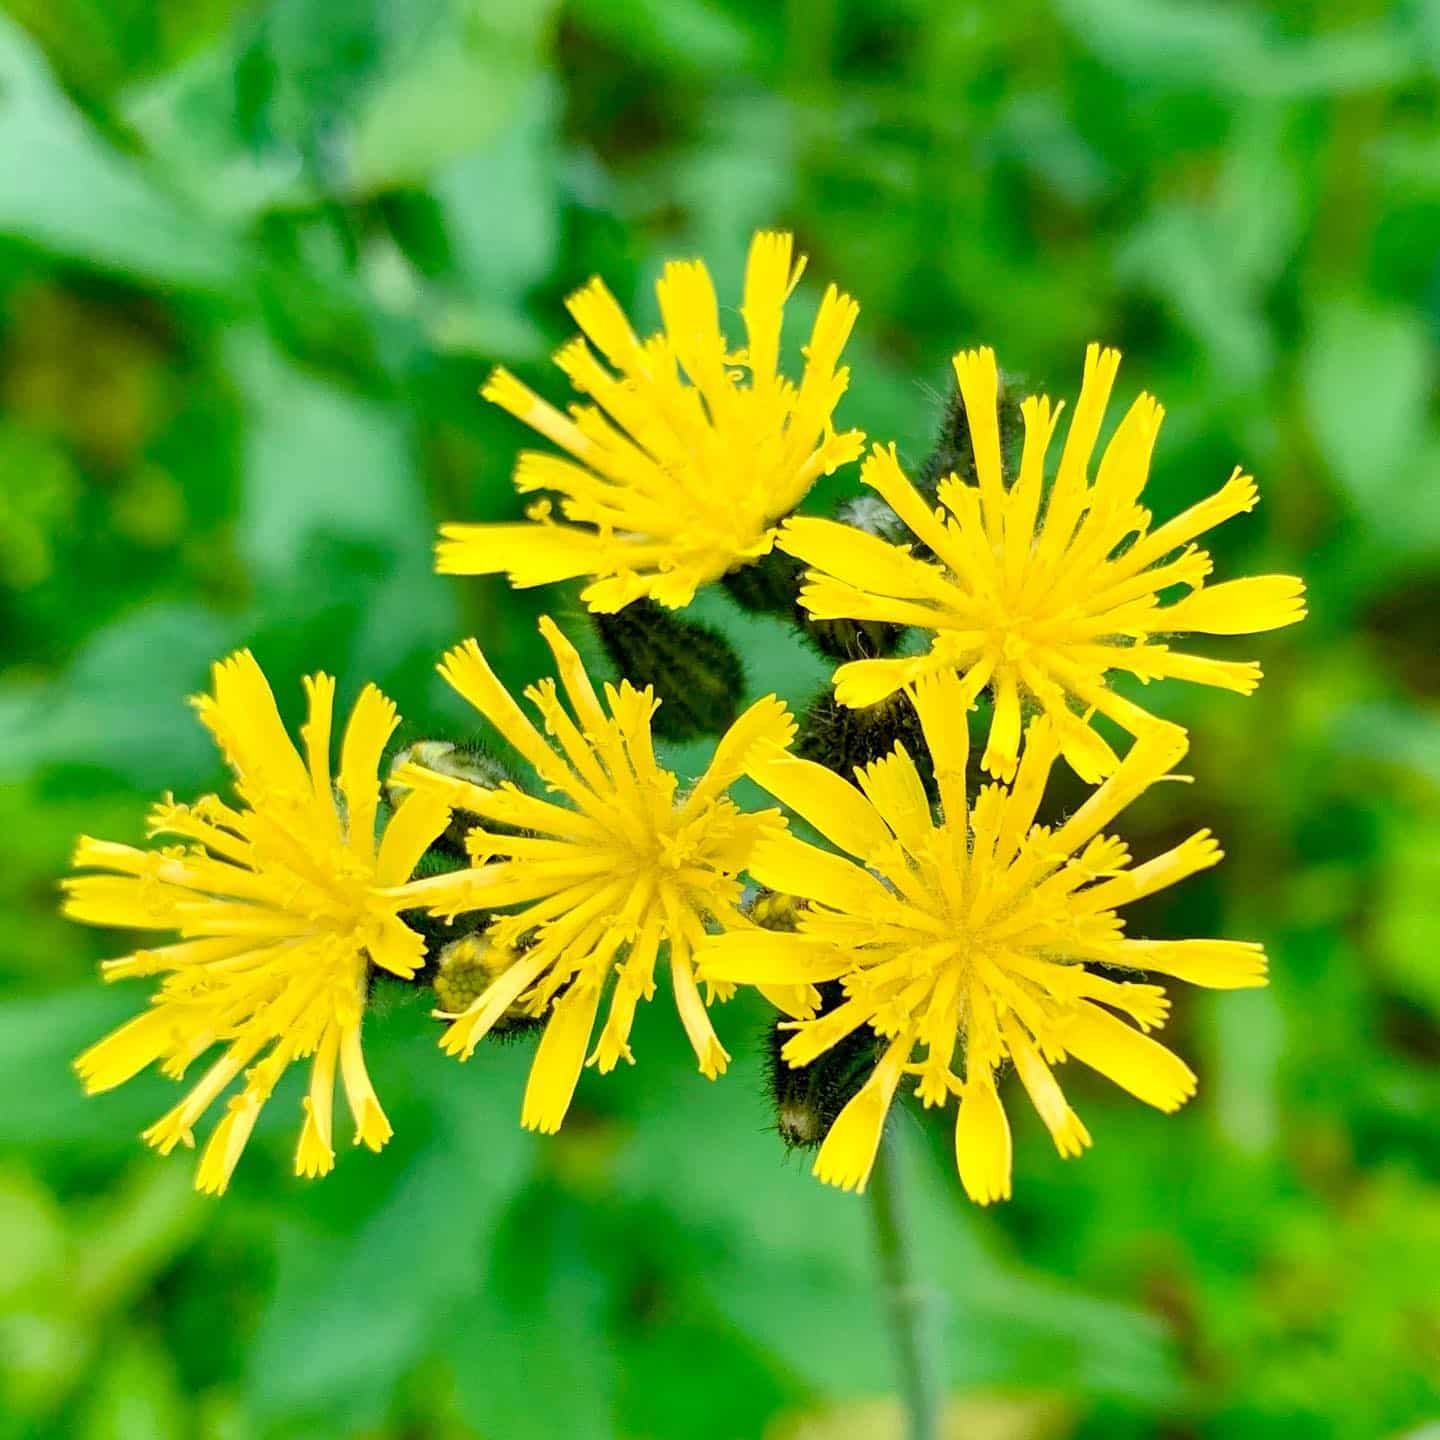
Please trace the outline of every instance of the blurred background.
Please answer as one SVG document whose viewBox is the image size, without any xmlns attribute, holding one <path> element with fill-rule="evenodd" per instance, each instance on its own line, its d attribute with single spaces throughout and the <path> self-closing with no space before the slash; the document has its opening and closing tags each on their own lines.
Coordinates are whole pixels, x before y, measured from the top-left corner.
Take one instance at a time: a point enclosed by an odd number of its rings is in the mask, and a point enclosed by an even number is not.
<svg viewBox="0 0 1440 1440">
<path fill-rule="evenodd" d="M 373 678 L 398 700 L 414 734 L 465 734 L 431 668 L 440 648 L 473 632 L 517 685 L 540 666 L 532 620 L 542 605 L 574 619 L 575 600 L 430 574 L 435 523 L 518 514 L 508 475 L 523 433 L 475 393 L 497 359 L 561 400 L 548 351 L 569 334 L 562 296 L 598 270 L 648 328 L 662 258 L 703 254 L 732 306 L 751 229 L 789 225 L 812 258 L 789 332 L 793 349 L 828 278 L 863 302 L 842 421 L 925 456 L 957 346 L 990 342 L 1022 381 L 1073 398 L 1087 340 L 1123 347 L 1119 402 L 1151 388 L 1169 408 L 1148 500 L 1162 517 L 1213 491 L 1241 461 L 1259 477 L 1264 504 L 1214 536 L 1221 578 L 1274 569 L 1308 576 L 1313 615 L 1295 631 L 1212 643 L 1209 654 L 1263 658 L 1269 676 L 1254 699 L 1158 686 L 1146 700 L 1196 730 L 1189 785 L 1137 805 L 1125 830 L 1142 856 L 1211 823 L 1228 863 L 1132 910 L 1135 933 L 1260 938 L 1273 956 L 1269 991 L 1178 995 L 1172 1037 L 1202 1073 L 1201 1095 L 1175 1119 L 1067 1075 L 1097 1145 L 1068 1164 L 1018 1103 L 1015 1201 L 986 1214 L 966 1206 L 950 1166 L 948 1127 L 906 1118 L 917 1246 L 943 1306 L 955 1434 L 982 1440 L 1149 1436 L 1419 1437 L 1440 1431 L 1440 515 L 1440 5 L 1129 0 L 949 4 L 942 0 L 273 0 L 6 0 L 0 29 L 0 888 L 0 1435 L 116 1440 L 407 1437 L 839 1440 L 899 1435 L 865 1203 L 818 1187 L 772 1132 L 761 1063 L 764 1009 L 737 1001 L 717 1018 L 737 1063 L 724 1084 L 700 1080 L 667 1005 L 641 1016 L 635 1070 L 585 1081 L 563 1136 L 540 1143 L 517 1129 L 526 1049 L 488 1046 L 463 1070 L 439 1055 L 422 995 L 382 990 L 366 1043 L 397 1137 L 380 1157 L 349 1153 L 320 1185 L 289 1177 L 295 1096 L 277 1097 L 222 1203 L 192 1195 L 190 1162 L 149 1156 L 136 1132 L 171 1102 L 159 1079 L 87 1102 L 68 1068 L 73 1053 L 143 1004 L 143 986 L 100 987 L 94 963 L 127 944 L 57 920 L 54 888 L 77 830 L 134 841 L 150 800 L 221 784 L 216 757 L 184 702 L 228 648 L 251 644 L 293 718 L 303 672 L 338 672 L 344 699 Z M 742 646 L 752 688 L 805 704 L 826 671 L 781 624 L 740 618 L 716 592 L 697 607 Z M 816 503 L 855 488 L 853 466 Z"/>
</svg>

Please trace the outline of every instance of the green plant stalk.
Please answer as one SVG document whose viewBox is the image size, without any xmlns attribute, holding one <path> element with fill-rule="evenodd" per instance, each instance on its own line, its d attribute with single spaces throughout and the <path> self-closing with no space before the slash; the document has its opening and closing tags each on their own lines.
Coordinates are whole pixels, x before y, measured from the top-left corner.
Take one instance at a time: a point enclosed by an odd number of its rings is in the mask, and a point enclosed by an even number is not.
<svg viewBox="0 0 1440 1440">
<path fill-rule="evenodd" d="M 909 1440 L 938 1440 L 944 1393 L 937 1298 L 932 1289 L 922 1284 L 917 1274 L 905 1185 L 904 1151 L 894 1123 L 886 1126 L 877 1162 L 868 1187 L 883 1288 L 891 1322 L 900 1390 L 907 1414 Z"/>
</svg>

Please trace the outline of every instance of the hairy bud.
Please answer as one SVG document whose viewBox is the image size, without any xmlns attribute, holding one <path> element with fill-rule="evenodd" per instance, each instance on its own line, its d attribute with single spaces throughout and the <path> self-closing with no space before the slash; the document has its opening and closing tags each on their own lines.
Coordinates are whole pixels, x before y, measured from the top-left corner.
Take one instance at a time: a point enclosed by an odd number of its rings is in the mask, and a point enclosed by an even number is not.
<svg viewBox="0 0 1440 1440">
<path fill-rule="evenodd" d="M 883 1044 L 869 1027 L 863 1025 L 804 1067 L 791 1067 L 781 1053 L 792 1032 L 772 1024 L 767 1036 L 767 1059 L 770 1091 L 779 1136 L 788 1149 L 812 1149 L 822 1142 L 842 1109 L 864 1084 L 879 1058 Z M 845 997 L 838 981 L 821 986 L 823 1013 L 842 1003 Z"/>
<path fill-rule="evenodd" d="M 902 692 L 869 707 L 855 709 L 839 704 L 828 687 L 817 695 L 801 717 L 794 750 L 802 758 L 811 760 L 849 779 L 857 768 L 891 753 L 897 741 L 902 742 L 928 783 L 928 753 L 913 705 Z"/>
<path fill-rule="evenodd" d="M 661 703 L 653 722 L 654 733 L 671 741 L 721 733 L 735 720 L 744 689 L 744 671 L 739 657 L 724 636 L 708 626 L 680 616 L 645 598 L 613 614 L 597 614 L 594 618 L 601 641 L 621 675 L 637 687 L 652 686 Z"/>
<path fill-rule="evenodd" d="M 521 952 L 499 944 L 488 933 L 477 931 L 452 941 L 443 948 L 432 982 L 439 1009 L 451 1015 L 461 1014 L 502 974 L 515 962 Z M 507 1040 L 542 1029 L 545 1022 L 512 1004 L 489 1033 L 491 1038 Z"/>
<path fill-rule="evenodd" d="M 742 607 L 752 612 L 773 614 L 795 623 L 815 646 L 829 658 L 841 660 L 881 657 L 895 653 L 903 628 L 880 622 L 844 619 L 814 620 L 799 606 L 798 598 L 805 571 L 804 563 L 776 549 L 755 563 L 730 572 L 723 578 L 726 589 Z M 840 522 L 896 542 L 906 531 L 886 504 L 874 496 L 862 496 L 843 503 L 835 514 Z"/>
<path fill-rule="evenodd" d="M 976 483 L 976 473 L 973 443 L 962 397 L 958 387 L 953 380 L 945 404 L 935 445 L 917 472 L 915 479 L 917 489 L 929 499 L 934 499 L 940 482 L 953 473 L 967 483 Z M 1014 473 L 1023 439 L 1023 423 L 1019 408 L 1012 397 L 1024 391 L 1017 377 L 999 372 L 998 417 L 1001 453 L 1008 471 Z"/>
<path fill-rule="evenodd" d="M 766 1035 L 767 1074 L 778 1134 L 788 1149 L 807 1149 L 819 1146 L 844 1105 L 863 1084 L 878 1055 L 878 1043 L 868 1027 L 840 1042 L 806 1067 L 793 1068 L 781 1053 L 792 1032 L 772 1023 Z M 808 902 L 793 895 L 762 889 L 748 906 L 749 917 L 766 930 L 794 931 Z M 833 982 L 821 987 L 823 1013 L 845 999 L 840 984 Z"/>
<path fill-rule="evenodd" d="M 410 789 L 398 775 L 404 766 L 414 764 L 441 775 L 466 781 L 486 789 L 494 788 L 514 778 L 506 766 L 482 746 L 422 738 L 407 745 L 395 753 L 386 784 L 387 798 L 392 806 L 397 806 Z M 456 809 L 449 825 L 427 853 L 427 861 L 438 851 L 453 858 L 455 864 L 448 866 L 436 861 L 433 868 L 417 873 L 434 874 L 449 868 L 458 868 L 469 863 L 464 841 L 467 832 L 482 821 L 471 812 Z M 486 826 L 502 833 L 511 833 L 509 827 L 487 820 Z"/>
</svg>

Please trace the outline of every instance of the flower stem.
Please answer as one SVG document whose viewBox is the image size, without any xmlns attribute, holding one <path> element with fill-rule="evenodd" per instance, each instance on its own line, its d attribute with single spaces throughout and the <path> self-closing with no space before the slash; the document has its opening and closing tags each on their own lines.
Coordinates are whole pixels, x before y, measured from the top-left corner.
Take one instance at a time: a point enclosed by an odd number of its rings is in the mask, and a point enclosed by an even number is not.
<svg viewBox="0 0 1440 1440">
<path fill-rule="evenodd" d="M 934 1292 L 917 1279 L 905 1187 L 904 1150 L 895 1124 L 887 1126 L 869 1188 L 878 1256 L 893 1335 L 900 1388 L 907 1413 L 909 1440 L 939 1440 L 943 1394 L 938 1316 Z"/>
</svg>

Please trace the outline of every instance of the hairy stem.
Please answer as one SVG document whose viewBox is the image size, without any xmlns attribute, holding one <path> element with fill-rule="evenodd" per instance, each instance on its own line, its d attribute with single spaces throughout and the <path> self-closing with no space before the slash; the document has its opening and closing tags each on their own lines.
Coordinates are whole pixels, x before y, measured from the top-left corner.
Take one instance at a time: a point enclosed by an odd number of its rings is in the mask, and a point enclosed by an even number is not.
<svg viewBox="0 0 1440 1440">
<path fill-rule="evenodd" d="M 935 1293 L 917 1277 L 904 1170 L 904 1149 L 894 1123 L 887 1126 L 879 1157 L 868 1188 L 884 1291 L 890 1318 L 901 1394 L 906 1408 L 909 1440 L 938 1440 L 943 1399 L 939 1327 Z"/>
</svg>

